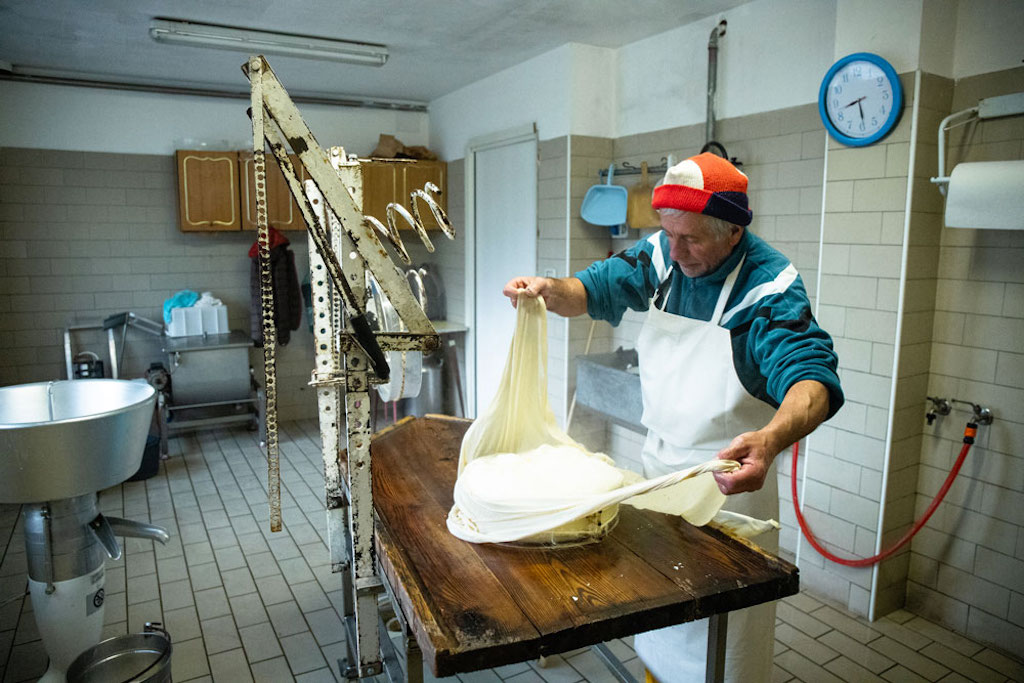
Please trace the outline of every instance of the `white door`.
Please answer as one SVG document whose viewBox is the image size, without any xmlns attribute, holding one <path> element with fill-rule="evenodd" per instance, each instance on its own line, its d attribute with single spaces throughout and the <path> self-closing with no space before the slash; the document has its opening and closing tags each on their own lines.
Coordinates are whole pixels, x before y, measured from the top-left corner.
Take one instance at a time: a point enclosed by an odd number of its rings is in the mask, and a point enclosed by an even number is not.
<svg viewBox="0 0 1024 683">
<path fill-rule="evenodd" d="M 515 325 L 515 314 L 507 298 L 501 294 L 507 281 L 516 276 L 536 274 L 537 198 L 537 141 L 531 125 L 528 135 L 518 131 L 496 141 L 493 137 L 483 144 L 470 143 L 469 150 L 472 157 L 472 196 L 473 249 L 467 248 L 467 257 L 473 258 L 472 270 L 475 281 L 471 288 L 474 295 L 472 330 L 474 339 L 475 393 L 476 416 L 488 407 L 497 390 Z"/>
</svg>

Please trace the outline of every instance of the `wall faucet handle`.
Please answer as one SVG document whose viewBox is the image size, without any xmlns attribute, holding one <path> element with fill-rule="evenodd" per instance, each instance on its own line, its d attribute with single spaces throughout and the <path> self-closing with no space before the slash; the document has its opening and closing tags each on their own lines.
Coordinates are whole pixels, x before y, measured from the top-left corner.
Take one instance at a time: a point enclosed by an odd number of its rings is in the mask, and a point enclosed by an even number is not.
<svg viewBox="0 0 1024 683">
<path fill-rule="evenodd" d="M 950 400 L 938 397 L 927 396 L 926 399 L 932 403 L 932 409 L 929 413 L 932 417 L 929 423 L 929 425 L 936 415 L 941 415 L 943 416 L 951 414 L 952 406 Z"/>
<path fill-rule="evenodd" d="M 988 425 L 992 423 L 994 416 L 991 410 L 978 404 L 968 401 L 953 398 L 949 400 L 953 403 L 957 403 L 971 406 L 971 408 L 974 414 L 972 420 L 974 422 L 981 425 Z"/>
</svg>

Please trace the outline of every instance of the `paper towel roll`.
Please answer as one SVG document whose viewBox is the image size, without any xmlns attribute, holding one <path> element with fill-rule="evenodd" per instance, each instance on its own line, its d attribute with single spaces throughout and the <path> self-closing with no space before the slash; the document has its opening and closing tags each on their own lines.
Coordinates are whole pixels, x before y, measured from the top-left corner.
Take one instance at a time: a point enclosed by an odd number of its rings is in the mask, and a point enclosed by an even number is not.
<svg viewBox="0 0 1024 683">
<path fill-rule="evenodd" d="M 962 163 L 954 168 L 950 178 L 946 199 L 945 222 L 948 227 L 1002 229 L 1024 229 L 1024 160 Z"/>
</svg>

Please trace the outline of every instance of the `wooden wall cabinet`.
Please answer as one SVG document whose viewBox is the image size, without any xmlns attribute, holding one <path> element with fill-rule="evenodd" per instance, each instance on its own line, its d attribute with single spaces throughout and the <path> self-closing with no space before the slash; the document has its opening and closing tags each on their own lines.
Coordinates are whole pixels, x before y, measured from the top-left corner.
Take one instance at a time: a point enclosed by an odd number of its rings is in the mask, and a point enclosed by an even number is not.
<svg viewBox="0 0 1024 683">
<path fill-rule="evenodd" d="M 238 152 L 228 152 L 178 150 L 176 154 L 179 196 L 179 222 L 181 231 L 236 231 L 241 229 L 238 172 Z"/>
<path fill-rule="evenodd" d="M 432 182 L 440 188 L 441 195 L 437 202 L 447 213 L 447 166 L 445 162 L 392 159 L 361 160 L 363 174 L 364 200 L 363 213 L 374 217 L 386 225 L 386 205 L 391 202 L 399 203 L 412 213 L 412 200 L 409 194 L 414 190 L 423 188 L 427 182 Z M 440 226 L 436 221 L 424 202 L 419 201 L 420 214 L 427 230 L 439 230 Z M 411 230 L 411 226 L 399 217 L 396 223 L 400 230 Z"/>
<path fill-rule="evenodd" d="M 179 207 L 179 224 L 182 231 L 235 231 L 256 229 L 256 208 L 254 162 L 252 152 L 223 152 L 179 150 L 176 154 L 178 173 Z M 447 168 L 444 162 L 428 161 L 372 159 L 360 160 L 363 176 L 364 214 L 375 217 L 386 225 L 386 207 L 389 202 L 399 203 L 412 213 L 410 192 L 432 182 L 441 189 L 440 206 L 447 212 Z M 304 231 L 306 227 L 300 211 L 274 158 L 266 155 L 268 224 L 280 230 Z M 424 202 L 420 201 L 419 206 L 421 217 L 428 231 L 441 229 Z M 300 181 L 309 177 L 295 155 L 289 155 L 299 173 Z M 400 230 L 411 230 L 410 226 L 399 217 L 396 222 Z"/>
</svg>

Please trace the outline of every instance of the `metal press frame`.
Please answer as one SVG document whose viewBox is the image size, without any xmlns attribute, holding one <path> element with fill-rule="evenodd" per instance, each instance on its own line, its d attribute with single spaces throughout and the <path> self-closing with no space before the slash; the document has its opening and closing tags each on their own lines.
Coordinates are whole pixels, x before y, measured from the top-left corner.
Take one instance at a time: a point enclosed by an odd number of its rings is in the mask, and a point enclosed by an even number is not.
<svg viewBox="0 0 1024 683">
<path fill-rule="evenodd" d="M 316 387 L 324 465 L 329 548 L 332 570 L 342 574 L 348 658 L 339 664 L 346 678 L 362 678 L 382 673 L 377 599 L 383 587 L 375 564 L 370 442 L 370 385 L 387 380 L 389 370 L 382 351 L 390 350 L 430 352 L 439 346 L 438 336 L 376 234 L 382 231 L 405 259 L 406 254 L 392 220 L 388 231 L 363 219 L 362 211 L 362 173 L 358 162 L 347 162 L 342 148 L 332 148 L 330 158 L 319 145 L 266 60 L 260 55 L 249 59 L 242 69 L 250 79 L 257 204 L 257 222 L 262 247 L 266 241 L 265 147 L 268 143 L 304 218 L 310 237 L 310 262 L 314 311 L 315 363 L 311 384 Z M 276 436 L 275 331 L 267 314 L 268 304 L 264 286 L 264 343 L 267 396 L 268 493 L 270 500 L 272 530 L 280 530 L 279 467 Z M 371 334 L 365 320 L 365 273 L 370 271 L 409 332 Z M 455 234 L 431 195 L 421 190 L 419 195 L 451 238 Z M 303 187 L 285 149 L 285 139 L 312 180 Z M 347 449 L 347 476 L 342 477 L 339 456 L 343 427 Z M 405 220 L 420 218 L 414 204 L 413 216 L 399 212 Z M 420 221 L 417 232 L 426 237 Z"/>
</svg>

